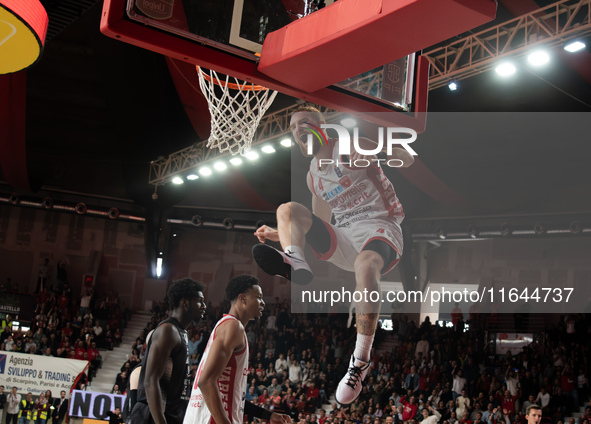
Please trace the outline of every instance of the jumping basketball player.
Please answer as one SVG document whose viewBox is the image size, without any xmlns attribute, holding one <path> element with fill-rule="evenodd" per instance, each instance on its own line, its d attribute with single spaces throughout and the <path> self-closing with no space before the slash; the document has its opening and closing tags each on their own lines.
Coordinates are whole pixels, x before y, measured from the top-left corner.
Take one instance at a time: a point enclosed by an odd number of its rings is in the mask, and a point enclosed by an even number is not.
<svg viewBox="0 0 591 424">
<path fill-rule="evenodd" d="M 188 278 L 183 278 L 173 283 L 167 293 L 170 307 L 173 311 L 171 317 L 161 322 L 154 331 L 148 343 L 139 380 L 137 394 L 137 401 L 132 411 L 130 420 L 131 424 L 178 424 L 182 423 L 186 405 L 182 398 L 187 398 L 190 389 L 188 343 L 188 337 L 185 329 L 193 322 L 200 321 L 206 309 L 203 292 L 205 288 L 204 284 Z"/>
<path fill-rule="evenodd" d="M 306 183 L 312 194 L 312 212 L 302 205 L 294 202 L 283 204 L 277 210 L 278 230 L 263 225 L 254 233 L 261 243 L 253 247 L 253 254 L 260 267 L 269 274 L 282 276 L 300 284 L 307 284 L 314 277 L 304 255 L 304 248 L 306 243 L 312 247 L 319 259 L 329 261 L 341 268 L 355 273 L 356 290 L 379 291 L 379 281 L 381 276 L 392 269 L 400 259 L 403 246 L 401 226 L 404 214 L 393 187 L 376 161 L 374 156 L 364 156 L 352 150 L 350 157 L 343 157 L 339 155 L 338 139 L 328 139 L 323 144 L 313 138 L 312 156 L 308 154 L 307 142 L 311 131 L 323 131 L 320 127 L 325 121 L 319 110 L 311 106 L 303 105 L 292 114 L 290 126 L 292 133 L 304 156 L 312 157 Z M 380 302 L 355 304 L 357 332 L 356 347 L 347 373 L 340 382 L 335 392 L 336 401 L 344 405 L 352 403 L 358 396 L 369 367 L 370 353 L 376 329 Z M 413 157 L 404 148 L 393 148 L 389 159 L 398 159 L 405 168 L 413 164 Z M 363 150 L 374 150 L 377 143 L 360 137 L 359 144 Z M 279 241 L 284 253 L 264 244 L 266 240 Z M 333 214 L 335 218 L 335 225 L 330 224 Z M 370 165 L 359 168 L 355 164 Z"/>
<path fill-rule="evenodd" d="M 245 400 L 249 351 L 245 328 L 249 321 L 261 316 L 265 305 L 261 288 L 256 277 L 242 275 L 231 279 L 226 288 L 226 297 L 231 303 L 230 311 L 220 319 L 214 328 L 208 342 L 198 369 L 183 424 L 242 424 L 244 415 L 265 419 L 272 424 L 292 424 L 289 416 L 271 412 L 257 406 Z"/>
</svg>

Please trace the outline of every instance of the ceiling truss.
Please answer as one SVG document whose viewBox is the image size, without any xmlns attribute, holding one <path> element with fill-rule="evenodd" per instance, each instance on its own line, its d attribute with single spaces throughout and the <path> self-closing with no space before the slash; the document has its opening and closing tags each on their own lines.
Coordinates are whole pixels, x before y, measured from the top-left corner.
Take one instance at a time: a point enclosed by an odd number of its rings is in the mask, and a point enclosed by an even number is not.
<svg viewBox="0 0 591 424">
<path fill-rule="evenodd" d="M 591 33 L 591 0 L 562 0 L 477 33 L 463 37 L 439 47 L 425 51 L 423 55 L 430 63 L 429 89 L 432 90 L 446 85 L 453 80 L 462 80 L 483 73 L 497 64 L 499 59 L 506 57 L 519 57 L 525 55 L 533 46 L 543 46 L 550 47 L 562 44 L 574 38 Z"/>
</svg>

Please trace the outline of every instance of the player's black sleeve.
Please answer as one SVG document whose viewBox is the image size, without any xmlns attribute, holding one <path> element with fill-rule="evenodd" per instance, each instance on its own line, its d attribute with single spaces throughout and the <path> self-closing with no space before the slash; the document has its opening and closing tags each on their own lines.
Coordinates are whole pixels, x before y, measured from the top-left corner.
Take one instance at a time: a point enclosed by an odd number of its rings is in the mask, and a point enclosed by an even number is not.
<svg viewBox="0 0 591 424">
<path fill-rule="evenodd" d="M 267 410 L 256 405 L 245 399 L 245 406 L 244 411 L 246 415 L 259 418 L 265 420 L 269 421 L 271 417 L 272 413 L 271 411 Z"/>
</svg>

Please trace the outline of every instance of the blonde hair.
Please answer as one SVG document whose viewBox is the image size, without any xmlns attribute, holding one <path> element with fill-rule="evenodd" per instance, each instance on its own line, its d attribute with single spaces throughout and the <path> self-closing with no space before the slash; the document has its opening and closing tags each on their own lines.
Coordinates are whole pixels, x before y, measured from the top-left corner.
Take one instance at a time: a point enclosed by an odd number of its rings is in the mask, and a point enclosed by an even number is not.
<svg viewBox="0 0 591 424">
<path fill-rule="evenodd" d="M 294 112 L 292 113 L 294 114 L 299 112 L 303 112 L 312 113 L 316 119 L 320 122 L 325 122 L 324 116 L 323 115 L 321 111 L 313 104 L 309 103 L 305 103 L 305 104 L 298 106 Z"/>
</svg>

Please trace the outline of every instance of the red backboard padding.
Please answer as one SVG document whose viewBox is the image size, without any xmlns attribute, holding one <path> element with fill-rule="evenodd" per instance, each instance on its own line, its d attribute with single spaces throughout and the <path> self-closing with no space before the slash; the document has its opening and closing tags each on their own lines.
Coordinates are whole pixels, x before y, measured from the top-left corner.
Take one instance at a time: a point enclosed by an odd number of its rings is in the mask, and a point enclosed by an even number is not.
<svg viewBox="0 0 591 424">
<path fill-rule="evenodd" d="M 101 32 L 118 40 L 186 62 L 204 67 L 273 89 L 294 97 L 331 108 L 375 123 L 381 126 L 395 126 L 412 128 L 421 134 L 425 129 L 428 94 L 429 63 L 424 57 L 418 56 L 415 84 L 415 95 L 412 113 L 397 113 L 385 103 L 368 101 L 364 96 L 356 96 L 345 90 L 336 90 L 329 88 L 323 88 L 313 93 L 308 93 L 262 73 L 257 68 L 257 64 L 242 57 L 225 53 L 212 46 L 195 42 L 127 19 L 125 10 L 126 0 L 104 0 L 101 24 Z"/>
<path fill-rule="evenodd" d="M 494 19 L 496 11 L 496 2 L 492 0 L 340 0 L 320 10 L 267 35 L 263 46 L 258 71 L 306 92 L 313 92 L 375 68 L 474 28 Z"/>
</svg>

